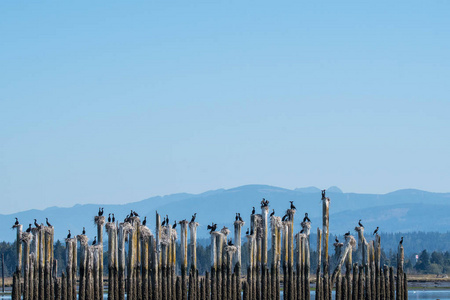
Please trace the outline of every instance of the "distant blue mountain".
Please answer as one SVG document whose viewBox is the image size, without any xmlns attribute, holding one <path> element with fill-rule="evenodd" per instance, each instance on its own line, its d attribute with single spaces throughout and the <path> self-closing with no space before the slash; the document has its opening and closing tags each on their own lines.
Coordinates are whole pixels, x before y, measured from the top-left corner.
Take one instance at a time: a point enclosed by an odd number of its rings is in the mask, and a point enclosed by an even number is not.
<svg viewBox="0 0 450 300">
<path fill-rule="evenodd" d="M 270 201 L 270 209 L 274 209 L 277 215 L 284 215 L 285 211 L 289 206 L 289 201 L 293 201 L 297 209 L 295 224 L 296 229 L 307 211 L 312 221 L 313 229 L 321 225 L 321 190 L 315 187 L 300 188 L 293 190 L 267 185 L 246 185 L 229 189 L 220 189 L 198 194 L 189 194 L 185 193 L 154 197 L 137 202 L 120 205 L 103 205 L 106 216 L 110 213 L 115 213 L 116 219 L 121 220 L 133 209 L 142 216 L 147 216 L 149 227 L 153 230 L 156 210 L 162 215 L 168 214 L 172 224 L 175 220 L 190 219 L 192 214 L 197 212 L 197 220 L 200 224 L 198 232 L 199 237 L 207 237 L 206 225 L 212 222 L 218 223 L 219 227 L 226 226 L 231 227 L 236 212 L 240 212 L 246 223 L 244 230 L 249 223 L 249 218 L 253 205 L 258 211 L 261 199 L 265 198 Z M 450 193 L 434 193 L 412 189 L 401 190 L 386 194 L 367 194 L 343 193 L 337 186 L 327 189 L 327 196 L 331 198 L 330 211 L 330 232 L 338 235 L 353 229 L 360 218 L 369 232 L 378 225 L 383 232 L 437 231 L 442 232 L 449 231 L 450 227 Z M 8 215 L 0 215 L 0 226 L 5 229 L 0 232 L 0 241 L 13 241 L 15 237 L 13 231 L 4 228 L 10 228 L 17 216 L 25 228 L 36 218 L 40 222 L 45 222 L 46 216 L 55 227 L 55 238 L 60 239 L 64 238 L 69 228 L 74 235 L 80 233 L 83 227 L 86 227 L 87 233 L 92 239 L 95 234 L 95 228 L 93 220 L 98 210 L 99 205 L 93 204 L 86 204 L 67 208 L 51 207 L 44 210 L 30 210 Z"/>
</svg>

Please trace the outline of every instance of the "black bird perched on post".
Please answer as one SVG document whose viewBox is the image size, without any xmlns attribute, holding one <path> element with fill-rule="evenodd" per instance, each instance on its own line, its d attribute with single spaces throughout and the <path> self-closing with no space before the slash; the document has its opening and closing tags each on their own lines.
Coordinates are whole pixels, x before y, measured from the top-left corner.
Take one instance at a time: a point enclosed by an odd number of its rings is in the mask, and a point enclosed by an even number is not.
<svg viewBox="0 0 450 300">
<path fill-rule="evenodd" d="M 103 216 L 104 210 L 103 212 L 104 208 L 103 207 L 99 207 L 98 216 Z"/>
<path fill-rule="evenodd" d="M 238 217 L 239 221 L 243 221 L 243 220 L 240 215 L 240 213 L 238 213 Z"/>
<path fill-rule="evenodd" d="M 197 212 L 196 214 L 195 212 L 193 216 L 192 214 L 191 222 L 195 222 Z"/>
<path fill-rule="evenodd" d="M 14 224 L 15 225 L 19 225 L 19 222 L 17 217 L 14 219 L 16 220 Z"/>
<path fill-rule="evenodd" d="M 364 228 L 363 224 L 361 222 L 361 218 L 358 223 L 359 226 L 363 228 Z"/>
<path fill-rule="evenodd" d="M 247 228 L 246 235 L 249 235 L 249 228 Z"/>
<path fill-rule="evenodd" d="M 290 204 L 290 209 L 295 210 L 296 210 L 296 208 L 293 204 L 293 201 L 288 201 L 292 204 Z"/>
<path fill-rule="evenodd" d="M 82 234 L 83 235 L 85 235 L 86 234 L 85 227 L 83 227 Z"/>
<path fill-rule="evenodd" d="M 338 243 L 339 243 L 339 241 L 337 237 L 335 237 L 335 242 Z"/>
<path fill-rule="evenodd" d="M 275 213 L 274 208 L 272 212 L 270 215 L 270 217 L 274 215 Z"/>
<path fill-rule="evenodd" d="M 93 242 L 92 241 L 92 245 L 96 245 L 97 242 L 96 237 L 95 235 Z"/>
<path fill-rule="evenodd" d="M 403 236 L 402 236 L 400 241 L 399 244 L 402 245 L 403 241 Z"/>
<path fill-rule="evenodd" d="M 134 216 L 139 217 L 139 215 L 135 210 L 134 212 Z"/>
<path fill-rule="evenodd" d="M 46 219 L 46 223 L 48 227 L 52 227 L 52 226 L 49 222 L 47 217 Z"/>
<path fill-rule="evenodd" d="M 233 246 L 234 244 L 233 245 L 231 238 L 228 242 L 228 246 Z"/>
<path fill-rule="evenodd" d="M 37 219 L 34 219 L 34 224 L 36 228 L 40 229 L 42 227 L 37 223 Z"/>
<path fill-rule="evenodd" d="M 322 190 L 322 199 L 325 199 L 326 197 L 326 189 Z"/>
<path fill-rule="evenodd" d="M 108 222 L 111 222 L 111 213 L 109 213 L 108 220 Z"/>
<path fill-rule="evenodd" d="M 350 231 L 346 233 L 345 232 L 345 236 L 349 236 L 350 235 Z"/>
<path fill-rule="evenodd" d="M 377 227 L 373 233 L 373 235 L 377 234 L 377 233 L 379 229 L 378 225 Z"/>
<path fill-rule="evenodd" d="M 168 227 L 169 223 L 169 219 L 167 214 L 166 216 L 166 224 Z"/>
<path fill-rule="evenodd" d="M 177 225 L 176 221 L 175 219 L 173 226 L 172 224 L 172 229 L 175 229 Z"/>
<path fill-rule="evenodd" d="M 67 239 L 69 239 L 71 238 L 71 234 L 70 230 L 68 230 L 69 234 L 68 232 Z"/>
<path fill-rule="evenodd" d="M 254 233 L 253 227 L 250 232 L 250 235 L 253 235 Z"/>
<path fill-rule="evenodd" d="M 282 221 L 286 221 L 287 217 L 288 219 L 288 214 L 285 214 L 282 219 Z"/>
<path fill-rule="evenodd" d="M 30 233 L 31 232 L 32 224 L 29 224 L 29 226 L 26 231 L 28 233 Z"/>
<path fill-rule="evenodd" d="M 166 223 L 166 219 L 165 217 L 161 225 L 162 226 L 164 226 Z"/>
<path fill-rule="evenodd" d="M 305 221 L 310 222 L 311 222 L 308 216 L 308 213 L 305 213 L 305 218 L 304 216 L 303 222 L 307 222 Z"/>
<path fill-rule="evenodd" d="M 209 225 L 208 224 L 207 229 L 210 230 L 210 233 L 214 232 L 216 230 L 217 226 L 217 224 L 213 223 L 211 224 L 213 225 Z"/>
<path fill-rule="evenodd" d="M 236 212 L 235 221 L 238 221 L 239 220 L 238 216 L 238 212 L 237 214 Z"/>
<path fill-rule="evenodd" d="M 252 211 L 252 215 L 255 214 L 255 207 L 253 207 Z"/>
<path fill-rule="evenodd" d="M 146 216 L 145 216 L 143 221 L 142 224 L 143 225 L 145 226 L 147 221 L 146 218 Z"/>
<path fill-rule="evenodd" d="M 301 233 L 305 232 L 304 231 L 303 227 L 302 230 L 299 232 Z"/>
<path fill-rule="evenodd" d="M 115 222 L 115 216 L 113 212 L 112 215 L 112 222 Z"/>
</svg>

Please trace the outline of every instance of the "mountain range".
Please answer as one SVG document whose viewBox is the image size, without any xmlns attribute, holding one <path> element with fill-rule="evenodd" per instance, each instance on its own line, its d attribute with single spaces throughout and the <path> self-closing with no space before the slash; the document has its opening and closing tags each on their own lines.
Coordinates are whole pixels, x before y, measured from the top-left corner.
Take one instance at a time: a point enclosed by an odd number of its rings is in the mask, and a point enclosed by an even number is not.
<svg viewBox="0 0 450 300">
<path fill-rule="evenodd" d="M 312 222 L 312 231 L 321 226 L 321 216 L 322 210 L 320 189 L 314 187 L 298 188 L 294 190 L 266 185 L 247 185 L 229 189 L 220 189 L 197 194 L 182 193 L 149 198 L 141 201 L 119 205 L 103 205 L 106 216 L 114 212 L 117 220 L 123 220 L 130 210 L 137 211 L 141 217 L 147 216 L 147 224 L 152 231 L 155 227 L 155 211 L 157 210 L 162 216 L 169 215 L 170 223 L 184 219 L 190 220 L 192 214 L 197 213 L 197 220 L 200 224 L 197 235 L 201 238 L 208 236 L 206 228 L 213 221 L 218 224 L 219 229 L 223 226 L 232 227 L 236 212 L 239 212 L 246 223 L 244 230 L 248 227 L 251 212 L 253 205 L 258 212 L 261 199 L 264 198 L 270 201 L 270 210 L 274 209 L 276 215 L 283 216 L 291 201 L 294 201 L 297 211 L 295 218 L 295 225 L 297 230 L 305 212 L 308 212 Z M 360 218 L 368 233 L 378 226 L 382 232 L 402 232 L 425 231 L 448 232 L 450 227 L 450 193 L 435 193 L 412 189 L 400 190 L 385 194 L 367 194 L 345 193 L 336 187 L 330 187 L 327 191 L 327 197 L 331 198 L 330 209 L 330 233 L 341 234 L 354 229 Z M 0 215 L 0 227 L 5 229 L 0 232 L 0 241 L 14 242 L 15 235 L 13 230 L 9 230 L 14 222 L 14 217 L 18 217 L 25 230 L 35 219 L 44 224 L 46 216 L 55 228 L 55 239 L 63 239 L 70 228 L 72 234 L 80 234 L 84 226 L 88 236 L 93 239 L 96 231 L 93 219 L 98 212 L 99 204 L 85 204 L 68 208 L 52 207 L 42 210 L 29 210 L 7 215 Z"/>
</svg>

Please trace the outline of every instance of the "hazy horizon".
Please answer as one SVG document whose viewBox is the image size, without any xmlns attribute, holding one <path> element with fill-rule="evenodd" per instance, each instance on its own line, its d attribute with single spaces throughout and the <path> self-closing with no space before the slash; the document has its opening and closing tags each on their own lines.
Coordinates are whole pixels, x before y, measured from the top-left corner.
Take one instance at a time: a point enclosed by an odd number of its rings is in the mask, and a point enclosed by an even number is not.
<svg viewBox="0 0 450 300">
<path fill-rule="evenodd" d="M 290 1 L 283 3 L 257 2 L 187 2 L 97 3 L 83 1 L 52 3 L 1 1 L 0 6 L 1 53 L 0 58 L 0 199 L 3 213 L 27 209 L 90 203 L 121 203 L 182 192 L 193 193 L 254 183 L 267 183 L 292 189 L 300 186 L 337 187 L 358 193 L 383 193 L 411 187 L 436 192 L 447 192 L 450 179 L 449 99 L 448 84 L 450 76 L 450 2 L 399 1 L 349 2 L 324 1 L 320 3 Z"/>
</svg>

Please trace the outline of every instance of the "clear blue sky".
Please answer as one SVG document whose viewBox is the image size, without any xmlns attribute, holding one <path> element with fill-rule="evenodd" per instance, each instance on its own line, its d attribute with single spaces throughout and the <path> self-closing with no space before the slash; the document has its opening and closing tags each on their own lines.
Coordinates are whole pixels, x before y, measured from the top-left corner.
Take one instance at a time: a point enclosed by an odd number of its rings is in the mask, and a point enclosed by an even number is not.
<svg viewBox="0 0 450 300">
<path fill-rule="evenodd" d="M 450 1 L 300 1 L 269 3 L 262 1 L 71 1 L 0 1 L 0 200 L 3 213 L 53 206 L 70 206 L 76 203 L 122 203 L 140 200 L 150 196 L 184 192 L 198 193 L 208 190 L 257 183 L 291 188 L 311 186 L 322 188 L 335 185 L 347 192 L 383 193 L 402 188 L 416 188 L 438 192 L 449 192 L 450 172 L 450 32 Z"/>
</svg>

